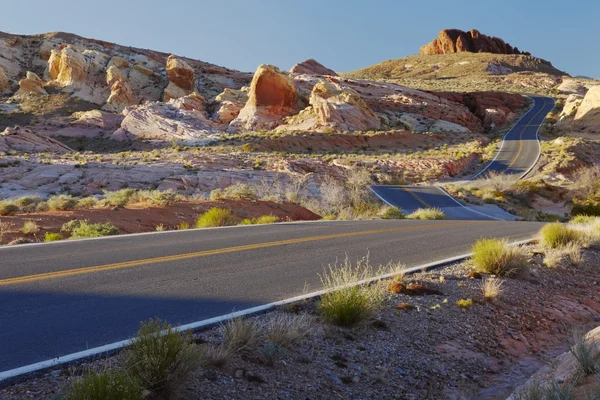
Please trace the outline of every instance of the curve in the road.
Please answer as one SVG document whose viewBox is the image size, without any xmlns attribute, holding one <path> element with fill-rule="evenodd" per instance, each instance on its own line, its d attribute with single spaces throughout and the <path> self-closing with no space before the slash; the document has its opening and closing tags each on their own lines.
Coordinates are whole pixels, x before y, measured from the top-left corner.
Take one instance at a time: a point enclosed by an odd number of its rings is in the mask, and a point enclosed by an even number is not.
<svg viewBox="0 0 600 400">
<path fill-rule="evenodd" d="M 470 179 L 477 179 L 492 171 L 510 175 L 514 175 L 515 179 L 522 179 L 533 169 L 539 159 L 541 149 L 539 139 L 539 130 L 547 115 L 555 106 L 554 100 L 546 97 L 532 96 L 534 103 L 532 107 L 503 138 L 500 147 L 492 161 Z M 439 186 L 400 186 L 378 185 L 371 188 L 374 194 L 389 205 L 397 207 L 408 213 L 415 211 L 420 208 L 428 208 L 435 207 L 441 209 L 452 219 L 467 220 L 513 220 L 513 216 L 497 208 L 478 206 L 468 206 L 451 196 Z"/>
</svg>

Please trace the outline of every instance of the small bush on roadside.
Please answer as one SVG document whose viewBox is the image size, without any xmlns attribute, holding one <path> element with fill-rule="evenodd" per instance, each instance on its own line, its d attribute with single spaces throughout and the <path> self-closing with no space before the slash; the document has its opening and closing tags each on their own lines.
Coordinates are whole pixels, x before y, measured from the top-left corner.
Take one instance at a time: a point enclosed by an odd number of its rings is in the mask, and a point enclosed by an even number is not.
<svg viewBox="0 0 600 400">
<path fill-rule="evenodd" d="M 13 215 L 20 211 L 20 210 L 19 206 L 9 201 L 0 201 L 0 216 L 6 216 Z"/>
<path fill-rule="evenodd" d="M 123 207 L 128 204 L 136 192 L 134 189 L 126 188 L 121 190 L 113 191 L 103 191 L 105 198 L 106 202 L 112 206 L 117 207 Z"/>
<path fill-rule="evenodd" d="M 56 195 L 58 196 L 53 196 L 48 199 L 46 203 L 50 211 L 66 211 L 73 210 L 77 205 L 78 200 L 68 195 Z"/>
<path fill-rule="evenodd" d="M 441 210 L 437 208 L 429 208 L 427 209 L 419 209 L 415 211 L 407 216 L 408 219 L 427 220 L 442 220 L 446 219 L 446 214 Z"/>
<path fill-rule="evenodd" d="M 276 314 L 272 314 L 267 320 L 265 325 L 266 335 L 270 342 L 276 343 L 285 348 L 290 348 L 295 344 L 299 343 L 303 339 L 309 335 L 314 325 L 314 320 L 311 315 L 305 314 L 298 315 L 278 313 Z"/>
<path fill-rule="evenodd" d="M 503 292 L 502 285 L 503 287 L 503 281 L 497 278 L 488 277 L 483 279 L 482 284 L 482 292 L 484 299 L 491 302 L 495 301 L 500 298 Z"/>
<path fill-rule="evenodd" d="M 247 184 L 241 183 L 237 183 L 223 189 L 216 189 L 211 191 L 210 198 L 212 200 L 233 199 L 254 200 L 258 198 L 256 191 L 256 189 Z"/>
<path fill-rule="evenodd" d="M 407 217 L 406 216 L 399 208 L 395 207 L 386 207 L 381 215 L 382 220 L 383 219 L 404 219 Z"/>
<path fill-rule="evenodd" d="M 257 349 L 256 354 L 259 360 L 263 363 L 267 365 L 272 366 L 275 362 L 281 358 L 287 353 L 286 348 L 277 343 L 271 342 L 266 342 L 261 347 Z"/>
<path fill-rule="evenodd" d="M 578 241 L 581 239 L 581 234 L 577 231 L 561 223 L 551 223 L 553 224 L 548 224 L 541 228 L 539 232 L 540 240 L 540 244 L 545 247 L 556 249 Z"/>
<path fill-rule="evenodd" d="M 46 232 L 45 234 L 44 241 L 47 242 L 59 241 L 64 239 L 64 238 L 60 233 L 56 232 Z"/>
<path fill-rule="evenodd" d="M 227 366 L 230 362 L 234 352 L 226 345 L 223 344 L 218 346 L 214 345 L 206 345 L 202 347 L 201 356 L 201 363 L 204 367 L 223 368 Z"/>
<path fill-rule="evenodd" d="M 35 222 L 31 220 L 26 220 L 20 230 L 24 235 L 28 235 L 37 233 L 40 229 L 40 227 Z"/>
<path fill-rule="evenodd" d="M 386 287 L 380 283 L 358 285 L 357 283 L 369 278 L 374 275 L 373 268 L 369 265 L 368 258 L 359 259 L 354 267 L 347 257 L 342 265 L 335 264 L 329 266 L 328 270 L 320 278 L 325 289 L 338 289 L 325 293 L 319 302 L 318 307 L 325 319 L 337 325 L 344 326 L 352 326 L 362 321 L 370 316 L 376 311 L 386 298 Z"/>
<path fill-rule="evenodd" d="M 138 380 L 129 376 L 126 372 L 119 370 L 108 370 L 100 372 L 89 372 L 81 378 L 74 381 L 68 390 L 65 396 L 66 400 L 138 400 L 142 399 L 142 388 Z"/>
<path fill-rule="evenodd" d="M 96 207 L 98 203 L 98 200 L 94 197 L 86 197 L 79 200 L 78 200 L 77 204 L 77 208 L 86 209 L 88 209 Z"/>
<path fill-rule="evenodd" d="M 464 310 L 469 309 L 472 307 L 473 303 L 472 299 L 468 298 L 469 299 L 461 299 L 456 302 L 457 306 L 460 308 Z"/>
<path fill-rule="evenodd" d="M 586 224 L 591 223 L 597 220 L 599 218 L 595 216 L 585 215 L 578 215 L 571 219 L 570 223 L 577 224 Z"/>
<path fill-rule="evenodd" d="M 235 318 L 224 323 L 220 328 L 220 330 L 223 336 L 223 345 L 235 353 L 251 351 L 255 350 L 258 346 L 260 342 L 262 333 L 259 325 L 255 322 L 251 320 L 242 318 Z"/>
<path fill-rule="evenodd" d="M 118 235 L 120 232 L 118 228 L 108 222 L 104 223 L 91 223 L 87 220 L 71 220 L 61 226 L 61 231 L 70 233 L 70 239 L 74 239 L 91 238 L 115 235 Z"/>
<path fill-rule="evenodd" d="M 128 371 L 141 382 L 144 388 L 163 397 L 168 397 L 187 380 L 194 369 L 199 363 L 201 354 L 196 346 L 191 343 L 189 334 L 175 331 L 171 325 L 158 319 L 152 319 L 142 325 L 137 335 L 131 342 L 124 355 L 124 361 Z"/>
<path fill-rule="evenodd" d="M 481 273 L 492 274 L 500 276 L 508 276 L 525 266 L 527 261 L 527 258 L 522 248 L 515 246 L 509 246 L 506 240 L 498 239 L 479 239 L 472 248 L 472 261 L 477 272 Z"/>
<path fill-rule="evenodd" d="M 270 224 L 279 222 L 279 218 L 275 216 L 271 215 L 264 215 L 257 218 L 254 223 L 257 224 Z"/>
<path fill-rule="evenodd" d="M 213 207 L 206 212 L 199 216 L 196 222 L 196 228 L 218 227 L 235 225 L 235 219 L 233 213 L 227 209 Z"/>
<path fill-rule="evenodd" d="M 176 228 L 178 229 L 176 230 L 185 230 L 190 229 L 190 224 L 188 222 L 184 221 L 178 224 Z"/>
</svg>

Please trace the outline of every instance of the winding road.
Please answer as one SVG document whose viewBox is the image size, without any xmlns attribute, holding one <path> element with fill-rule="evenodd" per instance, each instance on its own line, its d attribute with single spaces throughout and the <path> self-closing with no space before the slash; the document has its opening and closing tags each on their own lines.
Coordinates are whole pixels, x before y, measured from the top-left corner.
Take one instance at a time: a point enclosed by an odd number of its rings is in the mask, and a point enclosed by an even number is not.
<svg viewBox="0 0 600 400">
<path fill-rule="evenodd" d="M 554 107 L 555 103 L 553 99 L 545 97 L 533 96 L 534 105 L 515 125 L 505 136 L 493 160 L 480 171 L 470 179 L 483 178 L 488 173 L 493 171 L 514 176 L 515 180 L 525 177 L 534 167 L 540 156 L 540 144 L 538 136 L 538 132 L 547 115 Z M 408 214 L 420 208 L 439 208 L 452 218 L 462 220 L 507 220 L 512 219 L 511 215 L 496 208 L 466 205 L 451 196 L 438 186 L 373 186 L 372 190 L 381 199 L 388 204 L 400 208 Z"/>
<path fill-rule="evenodd" d="M 369 254 L 373 265 L 394 261 L 416 266 L 467 253 L 475 240 L 485 236 L 505 237 L 513 241 L 530 238 L 540 227 L 540 223 L 484 221 L 465 221 L 461 219 L 494 219 L 468 209 L 437 188 L 419 187 L 375 187 L 375 193 L 406 210 L 432 206 L 440 207 L 457 220 L 443 221 L 378 220 L 374 221 L 324 221 L 150 233 L 85 240 L 26 245 L 0 248 L 0 381 L 40 368 L 55 359 L 102 346 L 119 343 L 135 334 L 141 321 L 156 316 L 177 325 L 189 324 L 292 297 L 321 288 L 319 277 L 326 265 L 349 256 L 352 260 Z M 497 156 L 485 170 L 505 171 L 519 177 L 526 173 L 538 156 L 537 129 L 553 105 L 550 100 L 536 97 L 534 106 L 507 135 Z"/>
</svg>

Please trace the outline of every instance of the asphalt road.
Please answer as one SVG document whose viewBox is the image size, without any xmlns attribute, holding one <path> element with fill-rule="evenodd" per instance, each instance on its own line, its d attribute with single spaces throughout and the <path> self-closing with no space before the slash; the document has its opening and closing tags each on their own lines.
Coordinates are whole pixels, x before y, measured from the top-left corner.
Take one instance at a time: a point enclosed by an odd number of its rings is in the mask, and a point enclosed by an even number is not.
<svg viewBox="0 0 600 400">
<path fill-rule="evenodd" d="M 538 130 L 548 114 L 554 107 L 554 100 L 546 97 L 531 96 L 535 104 L 515 125 L 505 136 L 494 159 L 471 179 L 483 178 L 492 171 L 514 176 L 515 180 L 524 177 L 537 163 L 540 153 L 540 144 L 538 138 Z M 438 207 L 451 218 L 461 220 L 505 220 L 511 217 L 498 209 L 486 209 L 481 207 L 467 206 L 450 196 L 438 186 L 375 186 L 371 188 L 375 194 L 388 204 L 398 207 L 408 214 L 420 208 Z"/>
<path fill-rule="evenodd" d="M 466 253 L 477 238 L 492 236 L 518 240 L 530 237 L 542 224 L 521 222 L 382 220 L 296 223 L 168 232 L 0 248 L 0 372 L 129 338 L 137 331 L 140 321 L 153 317 L 163 318 L 176 325 L 189 323 L 302 294 L 320 288 L 319 274 L 327 264 L 343 259 L 347 254 L 352 260 L 369 254 L 374 265 L 394 260 L 413 266 Z"/>
</svg>

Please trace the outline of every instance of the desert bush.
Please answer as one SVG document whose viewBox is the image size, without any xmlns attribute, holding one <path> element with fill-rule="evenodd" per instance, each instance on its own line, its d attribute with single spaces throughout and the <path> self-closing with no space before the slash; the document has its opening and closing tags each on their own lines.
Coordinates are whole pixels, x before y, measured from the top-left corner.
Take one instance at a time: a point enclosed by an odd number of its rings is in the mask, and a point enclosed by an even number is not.
<svg viewBox="0 0 600 400">
<path fill-rule="evenodd" d="M 177 230 L 185 230 L 190 229 L 190 224 L 188 222 L 184 221 L 181 221 L 176 227 Z"/>
<path fill-rule="evenodd" d="M 117 207 L 123 207 L 127 205 L 135 194 L 137 192 L 133 189 L 129 188 L 119 190 L 115 191 L 103 191 L 105 198 L 106 202 L 112 206 Z"/>
<path fill-rule="evenodd" d="M 579 232 L 561 223 L 552 223 L 544 226 L 539 230 L 540 244 L 545 247 L 556 249 L 581 240 L 582 236 Z"/>
<path fill-rule="evenodd" d="M 20 209 L 18 205 L 10 201 L 0 201 L 0 216 L 6 216 L 13 215 L 20 211 Z"/>
<path fill-rule="evenodd" d="M 391 206 L 387 206 L 389 207 L 384 207 L 381 217 L 383 219 L 404 219 L 407 217 L 406 216 L 399 208 Z"/>
<path fill-rule="evenodd" d="M 583 215 L 600 216 L 600 195 L 596 194 L 583 198 L 577 198 L 573 199 L 573 206 L 571 210 L 571 215 L 575 216 L 579 215 Z"/>
<path fill-rule="evenodd" d="M 230 226 L 235 224 L 235 218 L 232 212 L 226 209 L 213 207 L 198 217 L 196 223 L 196 227 L 199 228 L 215 227 Z"/>
<path fill-rule="evenodd" d="M 59 241 L 64 239 L 64 238 L 60 233 L 56 232 L 46 232 L 45 234 L 44 241 L 47 242 Z"/>
<path fill-rule="evenodd" d="M 472 307 L 473 303 L 472 299 L 468 298 L 469 299 L 459 299 L 456 303 L 458 307 L 464 310 L 469 309 Z"/>
<path fill-rule="evenodd" d="M 415 211 L 407 216 L 408 219 L 427 220 L 443 220 L 447 218 L 444 212 L 438 208 L 428 208 L 426 209 L 419 209 Z"/>
<path fill-rule="evenodd" d="M 211 191 L 210 198 L 212 200 L 233 199 L 256 200 L 258 197 L 256 191 L 256 189 L 247 184 L 241 183 L 237 183 L 223 189 L 215 189 Z"/>
<path fill-rule="evenodd" d="M 20 230 L 24 235 L 28 235 L 37 233 L 40 229 L 40 227 L 35 222 L 31 220 L 26 220 Z"/>
<path fill-rule="evenodd" d="M 482 282 L 482 293 L 484 298 L 488 301 L 492 302 L 500 298 L 503 292 L 502 285 L 503 287 L 503 281 L 497 278 L 485 277 Z"/>
<path fill-rule="evenodd" d="M 588 224 L 594 222 L 599 219 L 598 218 L 598 217 L 583 214 L 573 217 L 569 222 L 573 224 Z"/>
<path fill-rule="evenodd" d="M 70 233 L 70 239 L 92 238 L 105 236 L 118 235 L 120 232 L 118 228 L 108 222 L 104 223 L 91 223 L 87 220 L 71 220 L 61 226 L 61 231 Z"/>
<path fill-rule="evenodd" d="M 23 196 L 14 200 L 14 203 L 19 206 L 20 210 L 23 212 L 31 212 L 36 210 L 37 205 L 43 202 L 42 198 L 38 196 Z"/>
<path fill-rule="evenodd" d="M 256 354 L 259 360 L 263 363 L 267 365 L 272 365 L 281 358 L 287 353 L 286 348 L 277 343 L 271 342 L 266 342 L 260 347 L 256 350 Z"/>
<path fill-rule="evenodd" d="M 596 373 L 600 371 L 600 366 L 597 361 L 598 353 L 599 349 L 588 340 L 582 330 L 579 328 L 573 330 L 573 345 L 570 349 L 571 354 L 576 358 L 583 373 L 587 376 Z"/>
<path fill-rule="evenodd" d="M 57 195 L 49 198 L 46 203 L 48 207 L 51 211 L 66 211 L 73 210 L 77 205 L 78 200 L 68 195 Z"/>
<path fill-rule="evenodd" d="M 170 324 L 158 319 L 152 319 L 142 325 L 136 336 L 131 342 L 124 354 L 123 359 L 128 371 L 141 382 L 144 388 L 158 394 L 161 398 L 168 397 L 187 380 L 194 369 L 199 363 L 201 354 L 197 347 L 191 343 L 189 334 L 175 331 Z"/>
<path fill-rule="evenodd" d="M 472 248 L 472 261 L 477 272 L 502 276 L 508 276 L 525 266 L 527 261 L 527 258 L 522 248 L 515 246 L 509 246 L 506 240 L 500 239 L 481 239 L 476 242 Z"/>
<path fill-rule="evenodd" d="M 96 207 L 98 203 L 98 199 L 94 197 L 84 197 L 86 198 L 79 199 L 77 203 L 77 208 L 84 209 L 88 209 Z"/>
<path fill-rule="evenodd" d="M 130 199 L 130 203 L 146 203 L 157 206 L 166 206 L 170 205 L 182 197 L 174 191 L 169 189 L 165 191 L 157 190 L 141 190 L 137 191 L 132 195 Z"/>
<path fill-rule="evenodd" d="M 600 190 L 600 166 L 590 166 L 588 167 L 580 168 L 576 173 L 573 180 L 574 184 L 573 185 L 579 197 L 584 197 L 582 198 L 593 196 L 596 192 Z"/>
<path fill-rule="evenodd" d="M 325 289 L 331 290 L 324 294 L 319 302 L 318 307 L 325 319 L 337 325 L 344 326 L 349 326 L 357 324 L 370 316 L 378 309 L 385 299 L 386 295 L 385 286 L 379 282 L 372 284 L 358 284 L 374 275 L 373 269 L 370 265 L 367 257 L 357 261 L 354 267 L 347 256 L 345 260 L 340 266 L 337 262 L 329 267 L 321 277 L 321 281 Z"/>
<path fill-rule="evenodd" d="M 202 347 L 201 356 L 201 363 L 204 367 L 223 368 L 227 366 L 231 361 L 232 357 L 234 354 L 233 350 L 223 344 L 218 346 L 214 345 L 206 345 Z"/>
<path fill-rule="evenodd" d="M 275 216 L 271 215 L 264 215 L 259 217 L 253 222 L 256 224 L 270 224 L 279 222 L 279 218 Z"/>
<path fill-rule="evenodd" d="M 309 335 L 314 326 L 314 321 L 313 317 L 307 314 L 296 315 L 294 314 L 274 313 L 266 320 L 265 327 L 266 335 L 269 341 L 286 348 L 290 348 L 295 344 L 299 343 L 303 339 Z"/>
<path fill-rule="evenodd" d="M 129 376 L 126 372 L 119 370 L 106 370 L 101 372 L 89 372 L 80 379 L 75 380 L 67 391 L 64 397 L 68 400 L 140 400 L 143 398 L 142 393 L 142 388 L 138 380 Z"/>
<path fill-rule="evenodd" d="M 220 330 L 223 336 L 223 345 L 235 353 L 251 351 L 255 350 L 261 341 L 262 331 L 259 325 L 254 321 L 242 318 L 236 318 L 228 321 L 221 325 Z"/>
</svg>

